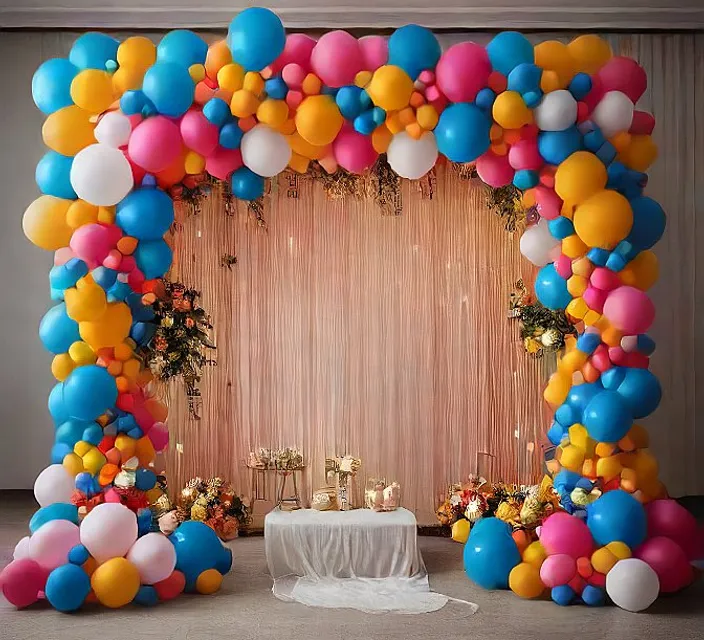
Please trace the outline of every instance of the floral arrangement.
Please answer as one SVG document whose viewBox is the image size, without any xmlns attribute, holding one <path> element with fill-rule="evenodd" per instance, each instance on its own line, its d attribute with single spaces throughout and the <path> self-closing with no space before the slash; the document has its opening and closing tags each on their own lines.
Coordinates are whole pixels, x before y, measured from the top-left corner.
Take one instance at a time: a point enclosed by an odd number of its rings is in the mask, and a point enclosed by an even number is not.
<svg viewBox="0 0 704 640">
<path fill-rule="evenodd" d="M 400 507 L 400 486 L 398 482 L 393 482 L 389 484 L 383 479 L 374 479 L 370 478 L 367 483 L 367 488 L 365 492 L 365 502 L 367 508 L 379 512 L 383 512 L 394 511 Z"/>
<path fill-rule="evenodd" d="M 265 470 L 268 469 L 284 471 L 289 471 L 300 470 L 304 468 L 304 460 L 302 452 L 296 448 L 287 447 L 280 449 L 259 448 L 249 453 L 247 464 L 249 468 Z"/>
</svg>

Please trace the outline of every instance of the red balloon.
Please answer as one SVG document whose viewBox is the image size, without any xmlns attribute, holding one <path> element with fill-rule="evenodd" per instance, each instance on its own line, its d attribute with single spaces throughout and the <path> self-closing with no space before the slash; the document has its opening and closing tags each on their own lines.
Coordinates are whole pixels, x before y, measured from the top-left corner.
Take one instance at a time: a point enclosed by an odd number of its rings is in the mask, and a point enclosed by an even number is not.
<svg viewBox="0 0 704 640">
<path fill-rule="evenodd" d="M 175 598 L 183 592 L 186 582 L 184 574 L 178 570 L 174 570 L 172 574 L 166 579 L 156 583 L 153 585 L 160 600 L 165 601 Z"/>
<path fill-rule="evenodd" d="M 451 46 L 441 57 L 436 68 L 436 82 L 438 87 L 451 102 L 470 102 L 474 101 L 478 92 L 488 85 L 489 76 L 492 72 L 492 66 L 485 48 L 473 42 L 464 42 Z"/>
<path fill-rule="evenodd" d="M 44 589 L 48 576 L 47 572 L 35 561 L 29 558 L 22 558 L 11 562 L 0 573 L 0 586 L 2 593 L 6 600 L 18 608 L 25 608 L 38 600 L 40 591 Z"/>
<path fill-rule="evenodd" d="M 601 68 L 597 74 L 605 91 L 620 91 L 630 98 L 634 105 L 647 89 L 647 75 L 643 68 L 634 60 L 630 58 L 621 56 L 617 56 L 612 58 Z"/>
<path fill-rule="evenodd" d="M 652 537 L 635 550 L 635 556 L 648 564 L 657 573 L 660 583 L 660 593 L 672 593 L 680 590 L 690 584 L 694 578 L 693 570 L 683 549 L 674 541 L 665 537 Z"/>
<path fill-rule="evenodd" d="M 221 180 L 227 180 L 231 174 L 242 166 L 242 157 L 239 149 L 227 149 L 219 146 L 206 160 L 206 171 L 212 176 Z"/>
<path fill-rule="evenodd" d="M 501 187 L 511 183 L 514 176 L 514 170 L 510 164 L 508 155 L 498 155 L 489 150 L 479 157 L 476 162 L 476 169 L 479 176 L 485 184 L 495 188 Z"/>
</svg>

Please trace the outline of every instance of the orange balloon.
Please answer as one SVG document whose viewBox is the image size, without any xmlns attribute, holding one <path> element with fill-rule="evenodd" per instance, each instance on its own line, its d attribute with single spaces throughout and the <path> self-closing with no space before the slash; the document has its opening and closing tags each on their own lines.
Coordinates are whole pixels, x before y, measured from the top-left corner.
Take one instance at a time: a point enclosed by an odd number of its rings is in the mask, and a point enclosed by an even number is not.
<svg viewBox="0 0 704 640">
<path fill-rule="evenodd" d="M 185 163 L 188 150 L 184 148 L 179 156 L 165 169 L 156 175 L 158 186 L 163 189 L 167 189 L 181 182 L 186 175 Z"/>
<path fill-rule="evenodd" d="M 205 68 L 207 76 L 212 80 L 216 80 L 218 72 L 224 66 L 232 63 L 232 57 L 231 52 L 227 44 L 226 40 L 221 40 L 211 44 L 206 55 Z"/>
<path fill-rule="evenodd" d="M 96 142 L 94 135 L 95 124 L 90 121 L 91 114 L 75 105 L 71 105 L 58 110 L 47 117 L 42 128 L 42 138 L 47 147 L 60 154 L 67 156 L 74 156 L 85 147 Z"/>
<path fill-rule="evenodd" d="M 33 244 L 45 250 L 52 251 L 68 246 L 73 230 L 67 223 L 67 213 L 72 201 L 62 199 L 47 195 L 42 195 L 29 205 L 24 214 L 22 224 L 25 235 Z"/>
<path fill-rule="evenodd" d="M 120 344 L 129 336 L 132 320 L 131 311 L 125 303 L 120 302 L 108 303 L 105 313 L 96 320 L 91 322 L 79 322 L 79 332 L 82 339 L 91 346 L 94 351 L 108 347 L 114 347 Z"/>
<path fill-rule="evenodd" d="M 659 263 L 656 254 L 649 250 L 645 250 L 640 252 L 619 274 L 622 282 L 627 285 L 636 287 L 644 291 L 653 286 L 658 279 L 659 275 Z"/>
<path fill-rule="evenodd" d="M 144 407 L 157 422 L 166 422 L 168 415 L 168 409 L 166 405 L 157 398 L 152 397 L 147 399 L 144 403 Z"/>
<path fill-rule="evenodd" d="M 658 154 L 657 147 L 653 141 L 651 135 L 631 135 L 631 136 L 630 143 L 627 148 L 619 153 L 617 159 L 631 169 L 641 172 L 645 172 L 655 160 Z"/>
</svg>

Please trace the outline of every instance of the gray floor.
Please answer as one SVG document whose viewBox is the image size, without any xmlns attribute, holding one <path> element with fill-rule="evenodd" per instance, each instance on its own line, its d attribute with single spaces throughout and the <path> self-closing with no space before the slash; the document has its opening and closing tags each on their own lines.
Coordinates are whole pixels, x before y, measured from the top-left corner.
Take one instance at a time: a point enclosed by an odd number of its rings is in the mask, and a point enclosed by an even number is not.
<svg viewBox="0 0 704 640">
<path fill-rule="evenodd" d="M 704 583 L 700 581 L 679 595 L 660 599 L 648 613 L 633 614 L 611 607 L 592 609 L 581 606 L 562 608 L 550 602 L 523 601 L 509 592 L 488 592 L 471 585 L 462 569 L 462 547 L 445 538 L 422 537 L 421 546 L 434 590 L 458 598 L 477 602 L 480 608 L 474 616 L 469 616 L 465 605 L 451 603 L 438 612 L 415 616 L 362 614 L 356 611 L 314 609 L 278 601 L 270 594 L 271 582 L 266 570 L 263 537 L 237 539 L 231 545 L 234 556 L 234 569 L 225 579 L 222 590 L 214 596 L 185 596 L 148 610 L 133 605 L 115 612 L 92 605 L 73 615 L 60 614 L 45 604 L 38 604 L 28 610 L 16 611 L 0 597 L 0 639 L 5 640 L 250 640 L 373 640 L 411 640 L 431 638 L 446 640 L 554 640 L 680 640 L 704 638 Z M 28 532 L 27 523 L 34 508 L 27 496 L 13 497 L 0 493 L 0 567 L 10 560 L 15 542 Z"/>
</svg>

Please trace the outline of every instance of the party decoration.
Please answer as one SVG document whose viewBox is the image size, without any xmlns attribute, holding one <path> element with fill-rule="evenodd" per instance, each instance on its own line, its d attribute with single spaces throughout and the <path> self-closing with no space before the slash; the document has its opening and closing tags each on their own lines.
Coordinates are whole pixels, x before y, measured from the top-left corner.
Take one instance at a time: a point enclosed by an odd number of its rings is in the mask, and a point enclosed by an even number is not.
<svg viewBox="0 0 704 640">
<path fill-rule="evenodd" d="M 132 188 L 134 181 L 133 174 L 128 161 L 121 151 L 110 146 L 102 144 L 95 144 L 87 147 L 79 152 L 74 159 L 70 172 L 70 179 L 71 185 L 78 197 L 92 204 L 100 206 L 111 206 L 116 204 L 126 196 Z"/>
<path fill-rule="evenodd" d="M 646 609 L 654 602 L 658 595 L 660 587 L 657 573 L 645 562 L 636 558 L 629 558 L 620 561 L 610 570 L 606 577 L 606 591 L 613 602 L 618 606 L 629 611 L 636 612 Z"/>
</svg>

